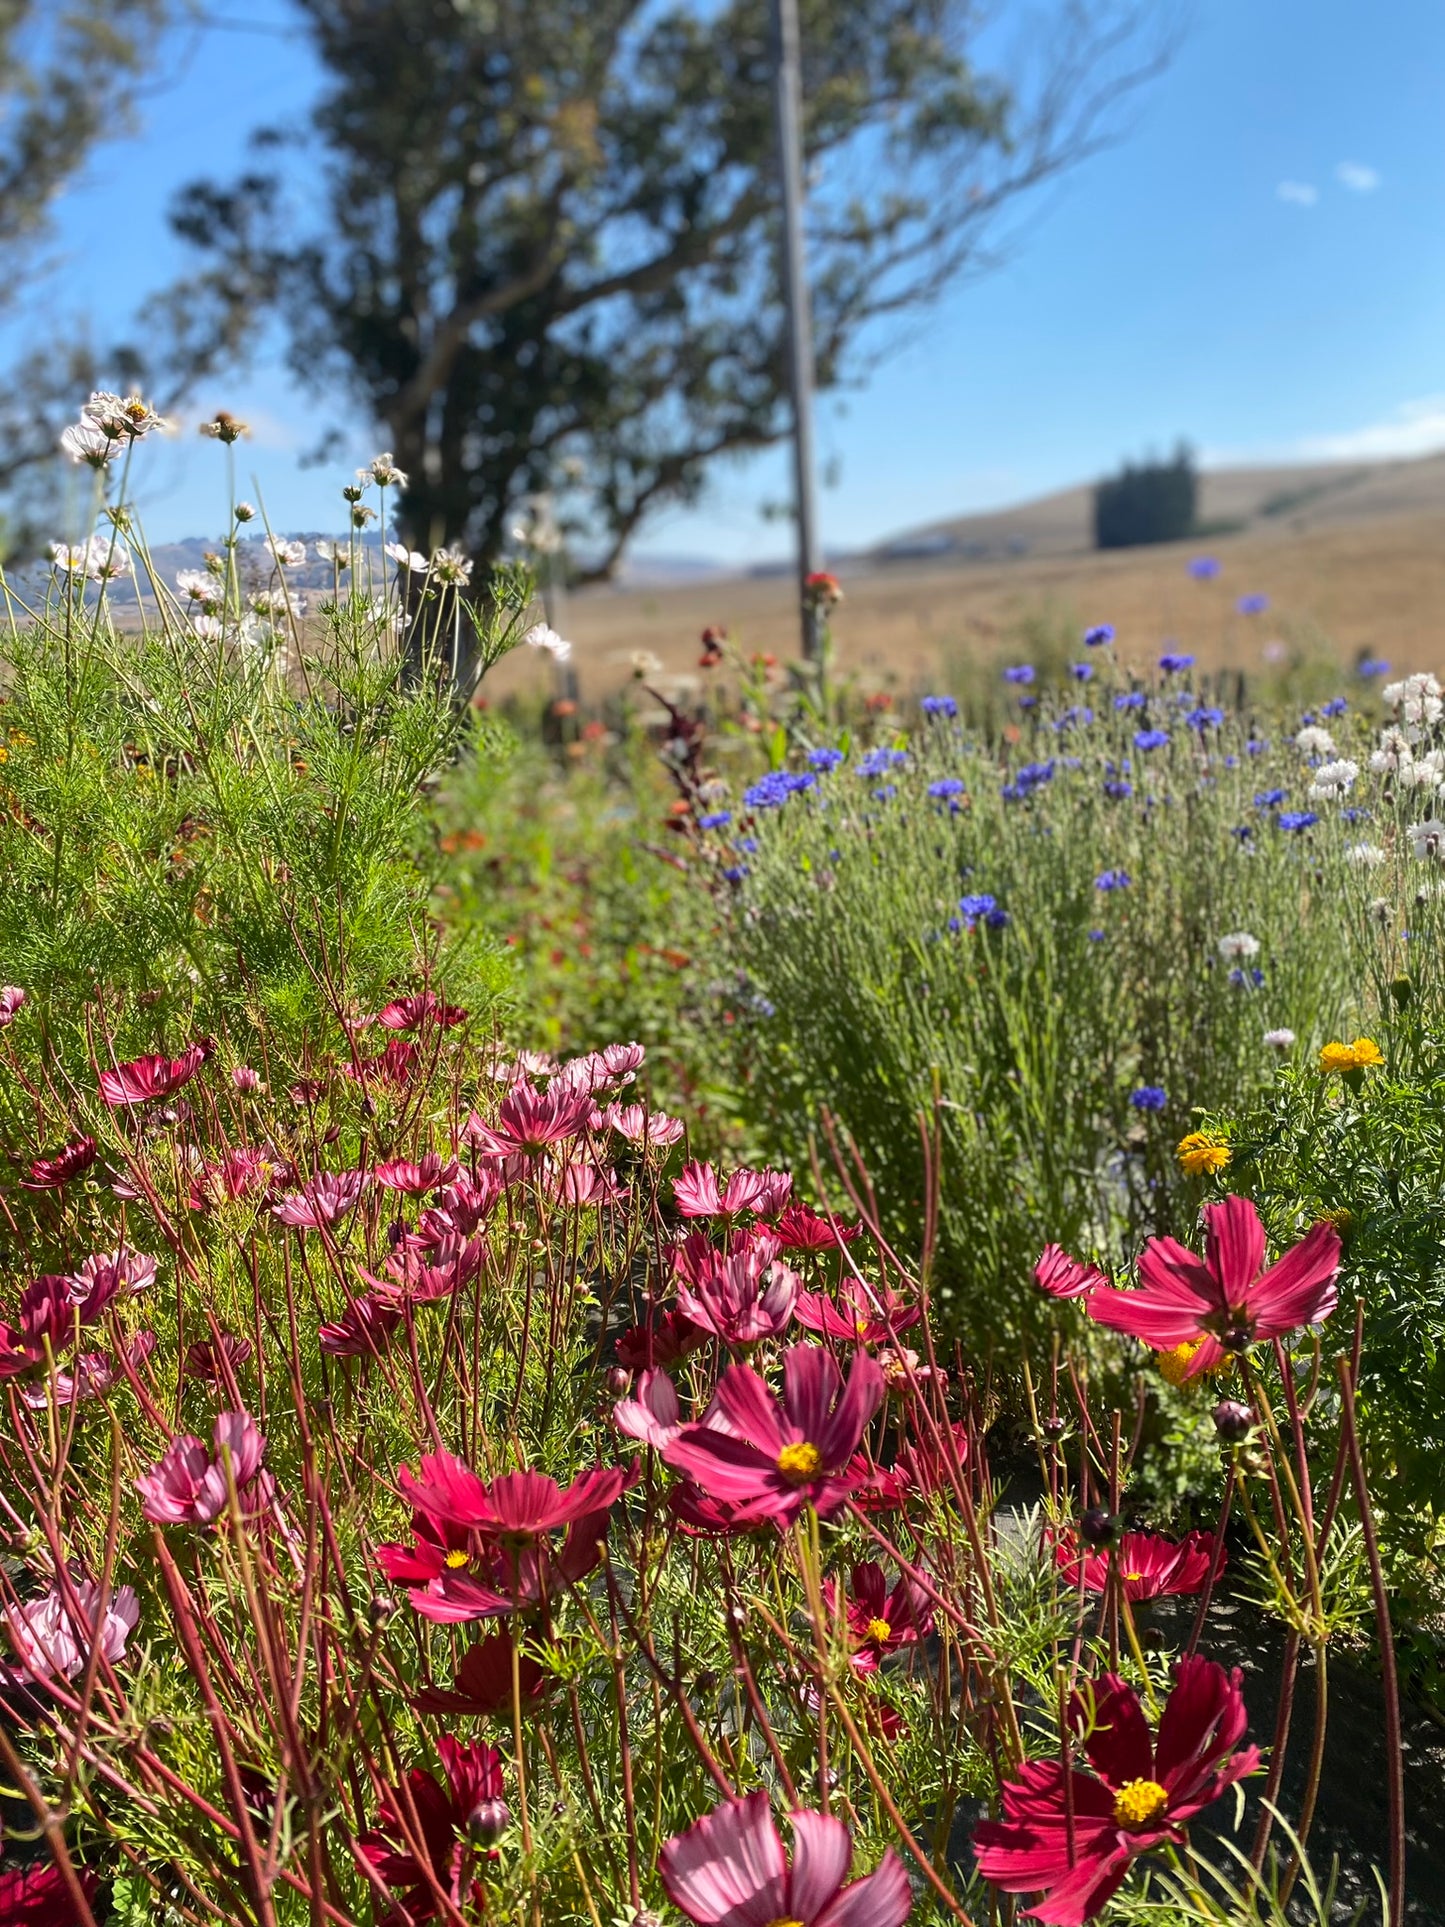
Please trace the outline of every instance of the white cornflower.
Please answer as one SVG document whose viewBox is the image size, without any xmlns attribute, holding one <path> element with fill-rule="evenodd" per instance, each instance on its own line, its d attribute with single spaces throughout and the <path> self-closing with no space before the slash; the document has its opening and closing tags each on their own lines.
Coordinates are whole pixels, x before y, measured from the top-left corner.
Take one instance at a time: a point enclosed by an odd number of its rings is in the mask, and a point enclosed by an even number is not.
<svg viewBox="0 0 1445 1927">
<path fill-rule="evenodd" d="M 1445 779 L 1445 751 L 1431 749 L 1407 762 L 1402 762 L 1398 771 L 1398 779 L 1402 788 L 1438 788 Z"/>
<path fill-rule="evenodd" d="M 437 581 L 447 585 L 462 586 L 470 582 L 473 569 L 473 561 L 458 548 L 443 547 L 436 550 L 431 558 L 430 569 Z"/>
<path fill-rule="evenodd" d="M 572 644 L 545 623 L 535 625 L 524 634 L 522 640 L 528 647 L 547 651 L 559 662 L 566 662 L 572 654 Z"/>
<path fill-rule="evenodd" d="M 1401 721 L 1408 727 L 1435 724 L 1442 712 L 1442 689 L 1436 678 L 1428 672 L 1421 672 L 1386 686 L 1382 691 L 1382 699 L 1388 708 L 1399 713 Z"/>
<path fill-rule="evenodd" d="M 1320 765 L 1314 772 L 1314 779 L 1309 791 L 1310 800 L 1329 800 L 1348 792 L 1359 776 L 1359 765 L 1350 759 L 1338 759 Z"/>
<path fill-rule="evenodd" d="M 98 424 L 85 418 L 63 430 L 60 439 L 60 448 L 72 461 L 84 463 L 96 469 L 103 469 L 120 452 L 120 442 L 108 436 Z"/>
<path fill-rule="evenodd" d="M 152 430 L 169 426 L 137 393 L 122 397 L 110 391 L 94 391 L 82 409 L 83 417 L 96 425 L 104 435 L 113 440 L 128 439 L 136 441 Z"/>
<path fill-rule="evenodd" d="M 1258 955 L 1261 947 L 1259 940 L 1246 930 L 1225 934 L 1218 941 L 1218 952 L 1226 962 L 1235 963 L 1249 961 Z"/>
<path fill-rule="evenodd" d="M 1386 861 L 1386 853 L 1380 846 L 1365 841 L 1348 845 L 1343 853 L 1346 862 L 1358 868 L 1377 868 Z"/>
<path fill-rule="evenodd" d="M 1407 833 L 1411 840 L 1414 854 L 1417 858 L 1441 860 L 1445 855 L 1445 823 L 1433 817 L 1409 827 Z"/>
<path fill-rule="evenodd" d="M 1317 725 L 1306 725 L 1296 734 L 1294 741 L 1297 748 L 1306 756 L 1332 757 L 1335 752 L 1335 743 L 1329 731 Z"/>
<path fill-rule="evenodd" d="M 406 487 L 408 475 L 395 465 L 391 451 L 383 451 L 373 458 L 371 463 L 356 471 L 357 479 L 364 484 L 374 482 L 380 487 L 397 486 Z"/>
<path fill-rule="evenodd" d="M 630 659 L 633 675 L 639 679 L 653 678 L 661 673 L 664 666 L 660 658 L 652 651 L 640 649 L 632 652 Z"/>
<path fill-rule="evenodd" d="M 1265 1031 L 1263 1038 L 1265 1045 L 1281 1054 L 1291 1051 L 1296 1042 L 1296 1034 L 1289 1028 L 1284 1027 Z"/>
<path fill-rule="evenodd" d="M 266 536 L 263 542 L 278 567 L 298 567 L 305 564 L 307 557 L 306 542 L 297 540 L 291 541 L 276 536 Z"/>
<path fill-rule="evenodd" d="M 385 553 L 401 567 L 410 572 L 425 574 L 429 572 L 430 564 L 428 559 L 424 554 L 408 549 L 406 545 L 400 542 L 390 542 L 385 545 Z"/>
</svg>

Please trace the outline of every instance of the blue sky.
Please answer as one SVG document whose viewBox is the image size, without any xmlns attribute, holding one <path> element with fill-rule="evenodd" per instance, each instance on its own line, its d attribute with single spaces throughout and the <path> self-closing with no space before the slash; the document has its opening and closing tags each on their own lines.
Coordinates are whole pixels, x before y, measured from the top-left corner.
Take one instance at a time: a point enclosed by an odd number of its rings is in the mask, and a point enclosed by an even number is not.
<svg viewBox="0 0 1445 1927">
<path fill-rule="evenodd" d="M 847 547 L 938 517 L 1015 500 L 1097 474 L 1125 456 L 1187 436 L 1212 460 L 1311 459 L 1416 453 L 1445 446 L 1445 10 L 1434 0 L 1365 8 L 1355 0 L 1198 0 L 1173 67 L 1130 107 L 1127 137 L 1037 204 L 1001 270 L 950 295 L 862 391 L 821 403 L 819 442 L 838 479 L 821 497 L 826 542 Z M 256 0 L 230 31 L 201 32 L 178 44 L 131 140 L 106 148 L 58 209 L 55 279 L 45 306 L 92 316 L 98 338 L 123 328 L 136 303 L 184 264 L 163 223 L 169 193 L 201 171 L 223 176 L 244 160 L 246 134 L 259 121 L 299 121 L 317 81 L 304 39 L 261 30 L 291 22 L 287 0 Z M 332 527 L 344 469 L 375 451 L 375 431 L 358 419 L 345 461 L 308 471 L 297 460 L 331 416 L 292 386 L 275 362 L 198 398 L 204 409 L 229 405 L 257 431 L 244 449 L 243 487 L 255 471 L 274 525 L 288 529 Z M 759 504 L 786 494 L 786 465 L 775 455 L 720 471 L 702 507 L 662 517 L 642 539 L 643 549 L 745 560 L 786 551 L 786 528 L 760 520 Z M 152 540 L 208 532 L 223 509 L 219 453 L 187 433 L 154 453 L 140 491 Z M 26 316 L 5 331 L 12 342 L 44 324 Z"/>
</svg>

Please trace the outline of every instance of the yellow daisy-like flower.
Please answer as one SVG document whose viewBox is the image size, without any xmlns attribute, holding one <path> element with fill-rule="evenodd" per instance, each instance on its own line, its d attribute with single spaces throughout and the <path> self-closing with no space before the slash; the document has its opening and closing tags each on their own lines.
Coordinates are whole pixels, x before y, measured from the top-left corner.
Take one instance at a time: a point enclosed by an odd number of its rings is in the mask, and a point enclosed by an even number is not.
<svg viewBox="0 0 1445 1927">
<path fill-rule="evenodd" d="M 1231 1162 L 1232 1149 L 1219 1135 L 1207 1132 L 1193 1132 L 1181 1139 L 1176 1148 L 1176 1156 L 1183 1170 L 1190 1176 L 1208 1175 L 1223 1169 Z"/>
<path fill-rule="evenodd" d="M 1382 1052 L 1373 1040 L 1365 1037 L 1359 1037 L 1349 1043 L 1333 1041 L 1322 1047 L 1319 1056 L 1320 1071 L 1325 1074 L 1360 1071 L 1380 1065 L 1384 1060 Z"/>
<path fill-rule="evenodd" d="M 1187 1341 L 1174 1348 L 1157 1353 L 1155 1361 L 1161 1376 L 1169 1385 L 1177 1387 L 1182 1386 L 1187 1380 L 1190 1365 L 1202 1342 L 1202 1340 Z M 1205 1373 L 1199 1376 L 1209 1376 Z"/>
</svg>

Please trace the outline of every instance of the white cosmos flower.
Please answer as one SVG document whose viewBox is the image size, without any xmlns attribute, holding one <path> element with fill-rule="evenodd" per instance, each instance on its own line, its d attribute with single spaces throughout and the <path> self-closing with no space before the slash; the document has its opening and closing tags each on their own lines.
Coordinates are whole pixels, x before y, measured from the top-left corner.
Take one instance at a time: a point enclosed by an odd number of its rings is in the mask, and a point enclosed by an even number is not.
<svg viewBox="0 0 1445 1927">
<path fill-rule="evenodd" d="M 1296 747 L 1306 756 L 1332 757 L 1336 751 L 1334 741 L 1329 731 L 1317 725 L 1308 725 L 1300 729 L 1294 739 Z"/>
<path fill-rule="evenodd" d="M 205 570 L 188 569 L 177 571 L 175 578 L 175 585 L 178 591 L 190 599 L 205 603 L 213 603 L 221 598 L 222 586 L 218 579 Z"/>
<path fill-rule="evenodd" d="M 1226 962 L 1237 963 L 1251 960 L 1258 955 L 1261 947 L 1259 940 L 1246 930 L 1225 934 L 1218 941 L 1219 954 Z"/>
<path fill-rule="evenodd" d="M 80 545 L 50 543 L 50 549 L 54 567 L 59 571 L 73 575 L 83 575 L 91 581 L 101 581 L 128 576 L 131 572 L 131 560 L 128 550 L 111 536 L 93 535 Z"/>
<path fill-rule="evenodd" d="M 340 542 L 319 539 L 313 544 L 318 559 L 343 569 L 350 566 L 349 546 Z"/>
<path fill-rule="evenodd" d="M 522 639 L 527 646 L 549 652 L 559 662 L 566 662 L 572 654 L 572 644 L 545 623 L 535 625 L 526 632 Z"/>
<path fill-rule="evenodd" d="M 436 550 L 431 558 L 430 567 L 432 573 L 440 583 L 461 586 L 470 582 L 473 569 L 472 560 L 457 548 L 443 547 Z"/>
<path fill-rule="evenodd" d="M 307 549 L 304 541 L 295 540 L 289 541 L 283 538 L 268 535 L 264 540 L 264 545 L 269 551 L 278 567 L 298 567 L 305 564 L 307 557 Z"/>
<path fill-rule="evenodd" d="M 383 451 L 373 458 L 371 463 L 356 471 L 357 479 L 364 484 L 374 482 L 381 487 L 394 486 L 406 487 L 408 475 L 395 465 L 391 451 Z"/>
<path fill-rule="evenodd" d="M 102 469 L 120 452 L 121 442 L 107 435 L 98 424 L 90 420 L 84 419 L 67 427 L 60 436 L 60 448 L 72 461 L 84 463 L 96 469 Z"/>
<path fill-rule="evenodd" d="M 82 409 L 82 417 L 95 424 L 107 438 L 138 440 L 153 429 L 162 429 L 169 426 L 137 393 L 124 397 L 110 391 L 94 391 Z"/>
<path fill-rule="evenodd" d="M 424 554 L 409 549 L 402 542 L 390 542 L 385 545 L 385 553 L 401 567 L 413 573 L 427 574 L 431 566 L 429 560 Z"/>
<path fill-rule="evenodd" d="M 199 640 L 218 642 L 224 637 L 224 626 L 221 618 L 209 613 L 201 613 L 192 617 L 191 622 L 193 632 Z"/>
</svg>

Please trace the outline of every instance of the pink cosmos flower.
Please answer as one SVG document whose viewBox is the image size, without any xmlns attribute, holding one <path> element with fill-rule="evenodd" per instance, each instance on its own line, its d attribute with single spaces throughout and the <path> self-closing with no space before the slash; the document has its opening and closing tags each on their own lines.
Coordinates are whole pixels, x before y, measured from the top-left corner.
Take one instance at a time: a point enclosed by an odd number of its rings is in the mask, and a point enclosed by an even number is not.
<svg viewBox="0 0 1445 1927">
<path fill-rule="evenodd" d="M 1056 1759 L 1025 1762 L 1018 1780 L 1002 1786 L 1004 1820 L 979 1822 L 974 1837 L 980 1873 L 1006 1892 L 1042 1894 L 1026 1913 L 1054 1927 L 1079 1927 L 1100 1912 L 1122 1883 L 1134 1858 L 1154 1847 L 1183 1840 L 1182 1827 L 1234 1783 L 1257 1769 L 1261 1756 L 1254 1745 L 1235 1752 L 1247 1725 L 1239 1668 L 1228 1674 L 1216 1663 L 1198 1655 L 1181 1660 L 1154 1740 L 1133 1687 L 1109 1673 L 1096 1683 L 1091 1704 L 1075 1693 L 1069 1713 L 1092 1772 Z"/>
<path fill-rule="evenodd" d="M 175 1061 L 154 1053 L 99 1073 L 100 1093 L 106 1104 L 113 1108 L 133 1106 L 169 1096 L 189 1082 L 212 1053 L 213 1045 L 209 1038 L 192 1043 Z"/>
<path fill-rule="evenodd" d="M 54 1584 L 46 1594 L 9 1611 L 0 1610 L 0 1622 L 7 1626 L 18 1662 L 15 1668 L 0 1667 L 0 1676 L 17 1685 L 32 1680 L 73 1678 L 84 1669 L 96 1639 L 98 1616 L 100 1649 L 107 1662 L 116 1663 L 123 1657 L 129 1636 L 139 1621 L 139 1598 L 131 1587 L 123 1586 L 111 1594 L 103 1615 L 99 1615 L 100 1587 L 89 1580 L 72 1581 L 73 1614 L 63 1590 Z"/>
<path fill-rule="evenodd" d="M 14 985 L 0 987 L 0 1028 L 8 1027 L 27 1000 L 27 994 L 23 988 Z"/>
<path fill-rule="evenodd" d="M 838 1221 L 836 1234 L 830 1222 L 796 1199 L 781 1213 L 773 1227 L 783 1249 L 791 1251 L 822 1251 L 852 1242 L 860 1235 L 862 1226 Z"/>
<path fill-rule="evenodd" d="M 184 1375 L 202 1382 L 220 1385 L 225 1382 L 227 1370 L 233 1378 L 251 1358 L 254 1347 L 247 1337 L 222 1332 L 219 1338 L 193 1341 L 187 1348 L 184 1363 Z"/>
<path fill-rule="evenodd" d="M 231 1080 L 234 1090 L 241 1095 L 252 1095 L 261 1088 L 262 1080 L 259 1073 L 252 1067 L 245 1065 L 237 1065 L 232 1069 Z"/>
<path fill-rule="evenodd" d="M 415 1162 L 395 1158 L 375 1167 L 373 1177 L 378 1184 L 406 1195 L 421 1196 L 454 1182 L 460 1174 L 460 1167 L 454 1158 L 444 1162 L 436 1152 L 429 1152 Z"/>
<path fill-rule="evenodd" d="M 902 1509 L 912 1488 L 912 1479 L 906 1466 L 882 1467 L 873 1462 L 866 1453 L 859 1451 L 850 1462 L 848 1472 L 853 1483 L 852 1502 L 864 1513 L 884 1513 Z"/>
<path fill-rule="evenodd" d="M 616 1043 L 605 1046 L 599 1054 L 608 1077 L 615 1079 L 631 1080 L 646 1060 L 646 1049 L 642 1044 L 633 1041 L 626 1043 Z"/>
<path fill-rule="evenodd" d="M 550 1089 L 544 1094 L 523 1080 L 513 1084 L 500 1104 L 496 1126 L 487 1125 L 474 1111 L 461 1130 L 462 1140 L 490 1156 L 505 1158 L 519 1154 L 536 1158 L 555 1144 L 576 1136 L 587 1127 L 592 1108 L 590 1093 Z"/>
<path fill-rule="evenodd" d="M 7 1927 L 74 1927 L 76 1915 L 70 1888 L 54 1859 L 47 1861 L 27 1861 L 0 1870 L 0 1920 Z M 88 1901 L 93 1901 L 99 1888 L 99 1876 L 91 1870 L 77 1869 L 77 1876 Z"/>
<path fill-rule="evenodd" d="M 375 1358 L 380 1356 L 386 1342 L 401 1323 L 403 1312 L 399 1303 L 387 1303 L 368 1293 L 352 1301 L 335 1321 L 322 1324 L 317 1331 L 320 1349 L 334 1356 Z"/>
<path fill-rule="evenodd" d="M 194 1179 L 188 1202 L 191 1210 L 206 1211 L 225 1204 L 265 1198 L 290 1177 L 290 1172 L 271 1147 L 242 1146 L 228 1151 L 218 1164 L 203 1164 Z"/>
<path fill-rule="evenodd" d="M 855 1671 L 874 1672 L 882 1659 L 905 1644 L 915 1643 L 933 1630 L 934 1613 L 923 1590 L 902 1574 L 890 1593 L 882 1567 L 871 1560 L 853 1566 L 849 1593 L 843 1597 L 842 1606 Z M 830 1617 L 836 1617 L 839 1609 L 839 1588 L 832 1579 L 823 1582 L 823 1600 Z"/>
<path fill-rule="evenodd" d="M 908 1306 L 888 1287 L 867 1285 L 850 1275 L 841 1282 L 840 1305 L 822 1294 L 800 1293 L 795 1314 L 804 1327 L 841 1343 L 874 1345 L 886 1343 L 918 1322 L 923 1314 L 919 1306 Z"/>
<path fill-rule="evenodd" d="M 38 1158 L 31 1163 L 27 1177 L 21 1181 L 25 1189 L 39 1190 L 60 1188 L 72 1178 L 84 1172 L 94 1163 L 97 1155 L 97 1145 L 93 1138 L 83 1136 L 50 1158 Z"/>
<path fill-rule="evenodd" d="M 678 1307 L 692 1323 L 738 1349 L 748 1349 L 764 1339 L 780 1335 L 791 1322 L 800 1286 L 796 1273 L 777 1259 L 778 1241 L 767 1233 L 758 1233 L 726 1258 L 710 1249 L 694 1284 L 678 1286 Z"/>
<path fill-rule="evenodd" d="M 273 1208 L 274 1214 L 281 1222 L 296 1228 L 316 1228 L 333 1223 L 356 1205 L 370 1181 L 370 1173 L 357 1170 L 337 1173 L 319 1172 L 304 1183 L 299 1191 L 285 1196 Z"/>
<path fill-rule="evenodd" d="M 78 1355 L 70 1371 L 55 1369 L 49 1377 L 22 1388 L 21 1396 L 32 1409 L 43 1410 L 53 1399 L 58 1406 L 104 1396 L 122 1375 L 122 1368 L 110 1354 L 96 1351 Z M 158 1341 L 154 1331 L 142 1331 L 121 1351 L 125 1362 L 134 1370 L 153 1352 Z M 0 1377 L 6 1376 L 3 1360 L 0 1360 Z"/>
<path fill-rule="evenodd" d="M 489 1250 L 485 1238 L 462 1239 L 450 1234 L 427 1251 L 430 1262 L 416 1248 L 401 1247 L 386 1260 L 384 1279 L 363 1271 L 362 1275 L 383 1303 L 419 1303 L 432 1301 L 449 1296 L 480 1273 Z"/>
<path fill-rule="evenodd" d="M 417 1476 L 403 1465 L 397 1478 L 403 1496 L 416 1511 L 435 1521 L 454 1525 L 515 1545 L 540 1539 L 588 1514 L 609 1508 L 636 1477 L 618 1468 L 593 1468 L 584 1472 L 565 1491 L 546 1475 L 531 1471 L 507 1472 L 488 1485 L 462 1461 L 446 1451 L 422 1457 Z"/>
<path fill-rule="evenodd" d="M 852 1840 L 842 1820 L 806 1810 L 792 1813 L 793 1858 L 791 1867 L 771 1812 L 767 1792 L 759 1790 L 742 1799 L 728 1801 L 661 1847 L 658 1869 L 669 1898 L 696 1927 L 783 1927 L 901 1927 L 913 1905 L 909 1881 L 901 1861 L 890 1847 L 873 1873 L 845 1885 L 852 1857 Z"/>
<path fill-rule="evenodd" d="M 613 1173 L 587 1160 L 569 1159 L 552 1172 L 545 1189 L 557 1202 L 578 1207 L 618 1203 L 626 1196 Z"/>
<path fill-rule="evenodd" d="M 1087 1298 L 1086 1311 L 1098 1323 L 1139 1338 L 1160 1351 L 1197 1343 L 1184 1376 L 1193 1378 L 1257 1339 L 1271 1339 L 1323 1321 L 1336 1307 L 1341 1242 L 1334 1224 L 1320 1221 L 1272 1266 L 1265 1265 L 1265 1230 L 1253 1202 L 1236 1195 L 1205 1205 L 1206 1253 L 1203 1261 L 1170 1237 L 1150 1239 L 1139 1261 L 1141 1288 L 1128 1292 L 1099 1286 Z"/>
<path fill-rule="evenodd" d="M 113 1252 L 88 1256 L 69 1280 L 69 1301 L 79 1309 L 82 1324 L 93 1322 L 115 1299 L 133 1297 L 154 1284 L 157 1273 L 157 1260 L 153 1257 L 121 1249 Z"/>
<path fill-rule="evenodd" d="M 778 1402 L 758 1373 L 741 1364 L 730 1365 L 719 1381 L 714 1403 L 730 1430 L 725 1432 L 705 1423 L 687 1424 L 662 1452 L 666 1462 L 689 1477 L 708 1496 L 737 1508 L 736 1521 L 754 1523 L 766 1517 L 787 1524 L 811 1504 L 825 1518 L 840 1509 L 854 1484 L 848 1464 L 884 1394 L 881 1371 L 865 1352 L 855 1354 L 846 1387 L 831 1355 L 817 1347 L 794 1345 L 784 1357 L 784 1397 Z"/>
<path fill-rule="evenodd" d="M 376 1828 L 355 1843 L 356 1858 L 397 1901 L 377 1914 L 377 1927 L 414 1927 L 445 1914 L 436 1889 L 471 1917 L 481 1918 L 486 1909 L 485 1893 L 477 1874 L 478 1847 L 497 1837 L 508 1823 L 500 1754 L 495 1749 L 442 1736 L 437 1742 L 444 1780 L 420 1767 L 407 1774 L 406 1799 L 397 1788 L 388 1787 L 382 1792 Z"/>
<path fill-rule="evenodd" d="M 358 1083 L 384 1085 L 395 1088 L 404 1087 L 412 1081 L 416 1066 L 417 1046 L 399 1037 L 392 1037 L 380 1053 L 372 1057 L 354 1062 L 343 1062 L 340 1066 L 343 1075 Z"/>
<path fill-rule="evenodd" d="M 952 1454 L 946 1437 L 941 1434 L 936 1441 L 931 1432 L 924 1431 L 898 1454 L 897 1469 L 905 1473 L 912 1487 L 924 1495 L 951 1491 L 954 1480 L 953 1458 L 955 1454 L 960 1471 L 969 1462 L 970 1444 L 967 1426 L 960 1421 L 951 1427 Z"/>
<path fill-rule="evenodd" d="M 650 1322 L 632 1327 L 617 1338 L 616 1352 L 619 1363 L 630 1370 L 640 1370 L 650 1366 L 669 1366 L 679 1362 L 706 1342 L 707 1334 L 678 1309 L 652 1313 Z"/>
<path fill-rule="evenodd" d="M 1086 1297 L 1100 1286 L 1108 1287 L 1108 1280 L 1098 1268 L 1086 1265 L 1073 1258 L 1058 1245 L 1052 1243 L 1045 1247 L 1034 1269 L 1034 1277 L 1039 1288 L 1048 1295 L 1061 1299 Z"/>
<path fill-rule="evenodd" d="M 631 1396 L 617 1401 L 613 1407 L 613 1422 L 620 1431 L 661 1451 L 676 1435 L 683 1425 L 683 1416 L 675 1385 L 665 1371 L 651 1367 L 641 1372 Z"/>
<path fill-rule="evenodd" d="M 695 1161 L 687 1162 L 674 1182 L 674 1196 L 679 1213 L 685 1217 L 731 1217 L 756 1208 L 773 1194 L 773 1183 L 781 1174 L 740 1169 L 730 1176 L 725 1187 L 720 1188 L 717 1174 L 711 1164 Z"/>
<path fill-rule="evenodd" d="M 160 1524 L 209 1524 L 219 1517 L 228 1504 L 227 1461 L 238 1495 L 243 1495 L 243 1511 L 253 1511 L 269 1497 L 269 1487 L 259 1475 L 266 1442 L 249 1416 L 241 1412 L 227 1412 L 216 1416 L 211 1450 L 193 1435 L 178 1435 L 156 1466 L 136 1481 L 146 1518 Z"/>
<path fill-rule="evenodd" d="M 663 1111 L 653 1111 L 647 1117 L 646 1141 L 652 1146 L 667 1147 L 682 1140 L 685 1128 L 682 1120 L 671 1116 Z"/>
<path fill-rule="evenodd" d="M 375 1021 L 385 1028 L 396 1031 L 416 1030 L 429 1021 L 445 1029 L 464 1023 L 469 1013 L 464 1009 L 446 1004 L 429 990 L 393 1001 L 376 1014 Z"/>
<path fill-rule="evenodd" d="M 1194 1531 L 1181 1542 L 1142 1532 L 1123 1533 L 1116 1553 L 1125 1596 L 1132 1602 L 1146 1601 L 1163 1595 L 1199 1593 L 1209 1579 L 1215 1540 L 1210 1532 Z M 1088 1591 L 1101 1592 L 1107 1587 L 1111 1558 L 1107 1549 L 1080 1548 L 1072 1534 L 1061 1535 L 1052 1547 L 1055 1565 L 1066 1582 L 1074 1587 L 1082 1583 Z M 1224 1569 L 1227 1556 L 1220 1545 L 1214 1576 Z"/>
</svg>

